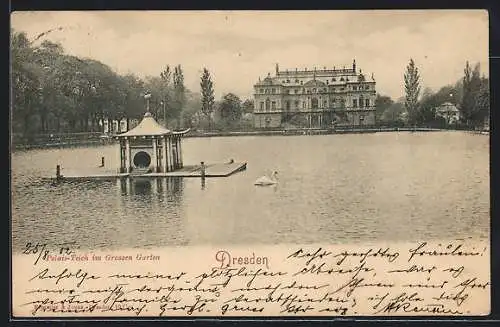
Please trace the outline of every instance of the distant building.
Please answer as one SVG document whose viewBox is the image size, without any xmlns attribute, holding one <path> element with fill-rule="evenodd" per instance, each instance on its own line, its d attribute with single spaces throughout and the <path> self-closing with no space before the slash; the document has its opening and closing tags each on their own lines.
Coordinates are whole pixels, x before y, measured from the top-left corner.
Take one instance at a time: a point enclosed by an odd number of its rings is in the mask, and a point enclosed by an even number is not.
<svg viewBox="0 0 500 327">
<path fill-rule="evenodd" d="M 458 122 L 460 118 L 460 112 L 456 106 L 449 102 L 444 102 L 444 103 L 437 107 L 436 110 L 436 116 L 444 118 L 447 124 L 453 124 Z"/>
<path fill-rule="evenodd" d="M 274 77 L 268 76 L 254 85 L 254 122 L 256 128 L 280 128 L 289 125 L 308 128 L 321 128 L 330 127 L 335 124 L 339 126 L 344 125 L 350 126 L 375 125 L 375 100 L 376 96 L 375 81 L 373 75 L 368 79 L 360 70 L 356 71 L 356 62 L 353 61 L 352 68 L 314 69 L 280 71 L 277 64 Z"/>
</svg>

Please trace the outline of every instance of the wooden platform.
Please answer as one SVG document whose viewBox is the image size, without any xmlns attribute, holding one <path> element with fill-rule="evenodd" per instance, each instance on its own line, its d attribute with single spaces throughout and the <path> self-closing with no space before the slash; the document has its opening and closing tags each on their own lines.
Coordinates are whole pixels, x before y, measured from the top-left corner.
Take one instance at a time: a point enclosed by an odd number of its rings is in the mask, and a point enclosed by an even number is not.
<svg viewBox="0 0 500 327">
<path fill-rule="evenodd" d="M 196 177 L 201 178 L 201 165 L 190 165 L 174 171 L 165 173 L 146 173 L 138 175 L 134 175 L 133 173 L 118 173 L 109 169 L 101 168 L 90 169 L 86 171 L 77 171 L 65 170 L 63 166 L 61 181 L 66 181 L 104 180 L 114 180 L 122 178 L 143 179 L 171 177 Z M 222 163 L 206 164 L 205 175 L 206 178 L 221 177 L 227 177 L 233 174 L 246 169 L 247 162 L 235 162 L 231 163 Z M 56 180 L 56 175 L 43 178 L 46 180 Z"/>
</svg>

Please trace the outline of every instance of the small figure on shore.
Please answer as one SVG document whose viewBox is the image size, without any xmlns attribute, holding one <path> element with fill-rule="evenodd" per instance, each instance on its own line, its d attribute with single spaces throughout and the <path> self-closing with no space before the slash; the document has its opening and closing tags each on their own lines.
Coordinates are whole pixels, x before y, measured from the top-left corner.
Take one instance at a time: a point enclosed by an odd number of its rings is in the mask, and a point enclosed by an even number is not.
<svg viewBox="0 0 500 327">
<path fill-rule="evenodd" d="M 234 159 L 230 159 L 229 164 L 230 164 L 234 163 Z"/>
</svg>

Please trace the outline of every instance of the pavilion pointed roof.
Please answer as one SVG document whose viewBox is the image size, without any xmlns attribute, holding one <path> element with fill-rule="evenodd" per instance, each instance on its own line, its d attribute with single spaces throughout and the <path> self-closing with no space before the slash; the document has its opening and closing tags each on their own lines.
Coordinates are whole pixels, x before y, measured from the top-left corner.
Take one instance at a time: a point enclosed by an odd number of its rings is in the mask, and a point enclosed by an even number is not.
<svg viewBox="0 0 500 327">
<path fill-rule="evenodd" d="M 171 130 L 167 129 L 159 124 L 158 123 L 151 114 L 150 112 L 146 112 L 141 122 L 134 128 L 124 133 L 116 135 L 116 137 L 128 137 L 151 136 L 159 136 L 163 135 L 172 134 Z"/>
</svg>

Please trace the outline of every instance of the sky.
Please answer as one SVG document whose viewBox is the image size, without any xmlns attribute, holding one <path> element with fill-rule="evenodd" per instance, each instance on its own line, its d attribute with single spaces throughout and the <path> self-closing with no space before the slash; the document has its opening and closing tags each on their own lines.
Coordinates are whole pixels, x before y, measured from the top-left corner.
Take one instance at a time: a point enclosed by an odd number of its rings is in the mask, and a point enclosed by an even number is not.
<svg viewBox="0 0 500 327">
<path fill-rule="evenodd" d="M 254 83 L 269 73 L 274 74 L 276 62 L 282 70 L 344 67 L 350 67 L 354 58 L 363 73 L 375 76 L 377 92 L 396 99 L 404 95 L 403 76 L 407 64 L 412 57 L 420 71 L 422 86 L 436 90 L 461 78 L 466 61 L 481 63 L 481 72 L 488 76 L 488 13 L 484 10 L 427 10 L 401 11 L 363 10 L 345 11 L 75 11 L 14 12 L 11 16 L 11 26 L 17 31 L 25 31 L 30 39 L 48 30 L 61 27 L 38 40 L 35 45 L 45 39 L 61 43 L 68 54 L 97 59 L 121 74 L 133 73 L 141 77 L 158 76 L 165 67 L 181 64 L 184 70 L 186 87 L 199 93 L 201 72 L 205 66 L 212 74 L 217 98 L 231 91 L 244 99 L 252 97 Z"/>
</svg>

